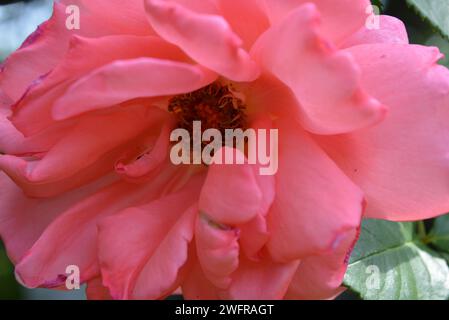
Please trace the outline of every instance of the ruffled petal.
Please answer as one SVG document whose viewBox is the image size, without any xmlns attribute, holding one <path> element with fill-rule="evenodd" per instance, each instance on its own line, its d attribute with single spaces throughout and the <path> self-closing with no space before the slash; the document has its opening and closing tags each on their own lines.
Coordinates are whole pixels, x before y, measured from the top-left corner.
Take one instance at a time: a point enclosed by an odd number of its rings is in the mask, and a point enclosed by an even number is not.
<svg viewBox="0 0 449 320">
<path fill-rule="evenodd" d="M 97 222 L 101 219 L 119 212 L 126 208 L 140 205 L 145 202 L 160 197 L 165 185 L 171 178 L 173 171 L 168 168 L 150 184 L 142 185 L 131 184 L 124 182 L 118 182 L 99 191 L 87 198 L 75 204 L 65 212 L 59 215 L 45 230 L 31 248 L 16 265 L 16 276 L 25 285 L 30 288 L 41 287 L 57 287 L 65 283 L 66 276 L 66 268 L 70 265 L 76 265 L 80 268 L 81 283 L 98 276 L 100 271 L 97 258 Z"/>
<path fill-rule="evenodd" d="M 199 177 L 192 181 L 181 191 L 145 205 L 127 209 L 121 213 L 102 220 L 99 225 L 99 259 L 104 283 L 109 289 L 114 299 L 155 299 L 162 298 L 176 289 L 179 285 L 178 277 L 179 270 L 187 261 L 188 245 L 193 236 L 194 223 L 197 212 L 196 206 L 189 208 L 196 201 L 203 178 Z"/>
<path fill-rule="evenodd" d="M 170 134 L 175 125 L 172 120 L 168 120 L 160 132 L 158 137 L 151 141 L 150 145 L 144 151 L 144 153 L 139 153 L 136 158 L 134 154 L 133 162 L 125 159 L 117 163 L 115 167 L 116 172 L 128 180 L 135 181 L 140 181 L 143 179 L 148 179 L 166 160 L 169 154 L 170 142 Z"/>
<path fill-rule="evenodd" d="M 100 0 L 92 1 L 81 0 L 55 2 L 53 14 L 51 18 L 38 27 L 36 31 L 28 37 L 19 50 L 9 56 L 0 71 L 0 86 L 13 101 L 17 101 L 27 90 L 27 88 L 32 87 L 34 81 L 45 75 L 55 67 L 68 49 L 71 36 L 76 35 L 94 38 L 115 34 L 146 35 L 154 35 L 153 30 L 146 20 L 143 2 L 139 0 L 133 0 L 127 1 L 127 5 L 123 7 L 123 2 L 118 0 Z M 71 30 L 67 29 L 66 22 L 69 16 L 65 9 L 71 5 L 75 5 L 79 8 L 80 28 Z M 123 19 L 124 15 L 128 19 Z"/>
<path fill-rule="evenodd" d="M 217 300 L 220 298 L 218 294 L 217 289 L 206 277 L 204 273 L 200 264 L 197 259 L 195 250 L 192 250 L 190 257 L 191 263 L 190 261 L 191 267 L 189 271 L 188 277 L 186 277 L 182 284 L 182 293 L 184 298 L 188 300 Z"/>
<path fill-rule="evenodd" d="M 164 298 L 178 288 L 183 279 L 189 276 L 181 268 L 186 264 L 188 257 L 188 248 L 193 237 L 194 229 L 194 224 L 198 211 L 197 206 L 195 205 L 182 214 L 178 221 L 175 222 L 170 230 L 157 249 L 148 260 L 136 280 L 135 286 L 132 292 L 132 297 L 136 299 L 147 299 Z"/>
<path fill-rule="evenodd" d="M 82 78 L 69 87 L 66 93 L 56 101 L 53 110 L 53 116 L 56 120 L 92 110 L 113 106 L 123 102 L 143 97 L 153 97 L 179 94 L 194 91 L 211 83 L 216 80 L 216 75 L 198 66 L 173 61 L 150 58 L 141 58 L 130 60 L 119 60 L 98 69 Z M 77 106 L 72 112 L 69 106 Z"/>
<path fill-rule="evenodd" d="M 259 213 L 262 203 L 262 199 L 263 195 L 258 184 L 255 170 L 248 164 L 244 154 L 238 150 L 224 147 L 215 154 L 213 160 L 213 164 L 209 166 L 207 178 L 202 189 L 199 201 L 199 210 L 216 223 L 235 226 L 249 221 Z M 224 160 L 227 154 L 233 156 L 235 160 L 243 164 L 218 164 L 214 163 L 217 160 Z"/>
<path fill-rule="evenodd" d="M 306 3 L 312 3 L 316 6 L 322 17 L 322 23 L 319 28 L 321 33 L 334 42 L 338 44 L 362 27 L 368 19 L 367 10 L 371 4 L 369 0 L 284 0 L 263 0 L 266 4 L 266 11 L 270 18 L 272 24 L 278 23 L 287 17 L 293 10 Z"/>
<path fill-rule="evenodd" d="M 177 45 L 200 64 L 220 74 L 233 81 L 251 81 L 257 78 L 259 74 L 259 70 L 257 65 L 242 47 L 242 41 L 231 29 L 229 25 L 224 18 L 218 15 L 198 13 L 173 1 L 149 0 L 145 0 L 147 16 L 152 26 L 161 37 L 168 41 Z"/>
<path fill-rule="evenodd" d="M 29 36 L 18 50 L 10 55 L 0 67 L 0 87 L 4 92 L 13 102 L 18 100 L 26 91 L 28 87 L 33 85 L 33 81 L 49 72 L 57 63 L 67 49 L 67 45 L 69 36 L 67 28 L 65 28 L 65 21 L 67 17 L 65 13 L 65 6 L 57 2 L 54 5 L 54 9 L 52 17 L 47 21 L 42 24 Z"/>
<path fill-rule="evenodd" d="M 200 214 L 196 222 L 195 239 L 197 253 L 198 259 L 205 276 L 214 286 L 225 290 L 231 284 L 231 274 L 237 269 L 239 261 L 239 248 L 238 239 L 239 233 L 238 229 L 223 225 L 218 224 L 211 220 L 205 214 Z"/>
<path fill-rule="evenodd" d="M 151 125 L 159 126 L 165 113 L 157 108 L 146 108 L 138 105 L 121 111 L 110 114 L 92 116 L 82 121 L 64 137 L 41 159 L 28 159 L 7 155 L 0 155 L 0 167 L 29 195 L 43 197 L 61 193 L 83 184 L 113 170 L 115 162 L 135 143 L 139 143 L 139 136 L 154 129 Z"/>
<path fill-rule="evenodd" d="M 350 37 L 342 44 L 342 48 L 345 48 L 357 45 L 366 44 L 384 43 L 399 44 L 409 44 L 408 37 L 406 27 L 402 21 L 394 17 L 385 15 L 381 15 L 379 18 L 379 28 L 369 29 L 364 26 L 357 32 Z"/>
<path fill-rule="evenodd" d="M 103 187 L 111 183 L 114 178 L 109 176 L 92 183 L 83 187 L 53 198 L 43 200 L 26 197 L 18 186 L 7 176 L 2 171 L 0 174 L 0 235 L 7 249 L 9 256 L 13 263 L 17 263 L 32 246 L 37 240 L 51 222 L 64 212 Z"/>
<path fill-rule="evenodd" d="M 315 254 L 332 251 L 339 242 L 342 235 L 359 226 L 362 214 L 363 204 L 363 195 L 359 188 L 348 179 L 344 174 L 307 134 L 293 123 L 285 121 L 279 123 L 279 170 L 276 176 L 276 197 L 268 215 L 268 229 L 270 233 L 270 238 L 267 246 L 271 255 L 278 261 L 287 262 Z"/>
<path fill-rule="evenodd" d="M 449 127 L 445 121 L 449 116 L 449 70 L 435 63 L 441 56 L 438 49 L 413 45 L 377 44 L 375 45 L 361 45 L 348 49 L 358 62 L 363 72 L 363 84 L 371 94 L 377 97 L 390 108 L 391 112 L 384 122 L 378 126 L 340 137 L 321 137 L 319 141 L 328 153 L 354 182 L 365 192 L 367 201 L 366 217 L 406 221 L 429 218 L 449 211 Z"/>
<path fill-rule="evenodd" d="M 77 36 L 73 36 L 70 41 L 68 50 L 51 72 L 37 81 L 28 89 L 26 94 L 14 106 L 11 120 L 27 137 L 55 124 L 55 117 L 59 120 L 70 118 L 91 110 L 95 112 L 95 108 L 89 109 L 89 106 L 80 105 L 80 100 L 70 104 L 61 104 L 55 108 L 54 105 L 57 100 L 66 94 L 66 92 L 74 82 L 90 73 L 94 70 L 118 60 L 127 60 L 146 57 L 179 61 L 186 61 L 186 57 L 181 50 L 157 37 L 153 36 L 142 37 L 131 35 L 114 35 L 97 38 L 88 38 Z"/>
<path fill-rule="evenodd" d="M 284 82 L 294 93 L 299 103 L 298 110 L 293 116 L 297 116 L 304 127 L 309 131 L 320 134 L 336 134 L 353 131 L 379 122 L 384 118 L 386 110 L 379 102 L 366 94 L 360 86 L 360 71 L 349 53 L 338 51 L 322 38 L 317 30 L 318 22 L 318 12 L 315 6 L 311 4 L 306 4 L 292 11 L 281 23 L 269 29 L 255 44 L 253 54 L 267 70 Z"/>
<path fill-rule="evenodd" d="M 295 261 L 288 263 L 275 263 L 267 259 L 260 261 L 254 262 L 241 258 L 238 270 L 232 276 L 232 283 L 226 291 L 219 292 L 222 299 L 243 300 L 279 300 L 283 298 L 298 267 L 299 261 Z"/>
<path fill-rule="evenodd" d="M 269 28 L 270 22 L 264 9 L 265 9 L 263 2 L 259 0 L 247 0 L 243 1 L 235 0 L 217 0 L 217 5 L 221 16 L 223 16 L 229 24 L 233 31 L 242 39 L 244 48 L 249 49 L 261 34 Z"/>
<path fill-rule="evenodd" d="M 0 108 L 0 154 L 21 155 L 43 153 L 49 150 L 54 144 L 58 138 L 54 129 L 33 137 L 25 138 L 21 132 L 16 129 L 9 119 L 10 111 L 5 108 Z"/>
<path fill-rule="evenodd" d="M 313 256 L 302 260 L 292 281 L 286 296 L 287 299 L 298 299 L 302 300 L 309 299 L 332 299 L 341 293 L 344 289 L 342 283 L 347 267 L 348 260 L 355 243 L 358 237 L 358 229 L 353 229 L 348 232 L 341 240 L 333 252 L 323 255 Z"/>
</svg>

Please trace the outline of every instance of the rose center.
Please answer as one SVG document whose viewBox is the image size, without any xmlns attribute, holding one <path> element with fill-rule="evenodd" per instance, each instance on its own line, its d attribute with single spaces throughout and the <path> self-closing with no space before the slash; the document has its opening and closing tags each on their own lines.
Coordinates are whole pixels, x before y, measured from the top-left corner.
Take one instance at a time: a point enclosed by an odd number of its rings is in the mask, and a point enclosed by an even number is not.
<svg viewBox="0 0 449 320">
<path fill-rule="evenodd" d="M 193 125 L 194 121 L 201 121 L 201 127 L 202 131 L 209 129 L 218 129 L 224 138 L 226 129 L 246 129 L 246 108 L 240 94 L 235 90 L 231 84 L 223 84 L 216 82 L 203 88 L 193 92 L 180 95 L 173 97 L 169 102 L 168 110 L 174 114 L 178 123 L 178 128 L 182 128 L 188 130 L 191 135 L 193 132 Z"/>
</svg>

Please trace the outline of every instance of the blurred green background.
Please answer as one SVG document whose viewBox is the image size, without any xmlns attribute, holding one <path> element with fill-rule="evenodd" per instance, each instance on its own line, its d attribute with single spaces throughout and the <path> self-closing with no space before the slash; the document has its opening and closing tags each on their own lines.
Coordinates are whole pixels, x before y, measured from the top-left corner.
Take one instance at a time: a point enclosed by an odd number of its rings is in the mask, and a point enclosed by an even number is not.
<svg viewBox="0 0 449 320">
<path fill-rule="evenodd" d="M 27 1 L 6 1 L 0 2 L 0 61 L 7 57 L 12 51 L 16 50 L 29 34 L 34 31 L 38 24 L 46 20 L 51 14 L 53 0 L 29 0 Z M 449 42 L 428 24 L 411 8 L 405 2 L 405 0 L 386 0 L 382 2 L 382 13 L 396 16 L 405 22 L 409 33 L 410 42 L 415 43 L 438 46 L 440 50 L 449 56 Z M 17 283 L 14 276 L 13 268 L 0 241 L 0 299 L 85 299 L 85 294 L 83 289 L 77 291 L 65 292 L 42 289 L 29 290 L 24 288 Z M 441 63 L 449 66 L 449 58 L 446 57 Z"/>
</svg>

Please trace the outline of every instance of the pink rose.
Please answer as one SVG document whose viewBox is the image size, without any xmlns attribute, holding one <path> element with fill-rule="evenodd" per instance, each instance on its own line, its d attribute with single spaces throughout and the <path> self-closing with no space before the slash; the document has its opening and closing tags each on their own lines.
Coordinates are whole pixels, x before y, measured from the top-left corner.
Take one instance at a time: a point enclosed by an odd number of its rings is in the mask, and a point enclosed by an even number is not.
<svg viewBox="0 0 449 320">
<path fill-rule="evenodd" d="M 409 44 L 403 23 L 392 17 L 382 16 L 379 30 L 366 29 L 368 0 L 111 0 L 64 0 L 55 4 L 53 17 L 38 28 L 1 68 L 0 79 L 0 191 L 0 233 L 22 283 L 29 287 L 60 287 L 65 285 L 67 265 L 80 267 L 81 282 L 87 282 L 89 298 L 160 299 L 181 288 L 186 299 L 301 299 L 330 298 L 339 294 L 349 254 L 357 237 L 362 216 L 393 220 L 413 220 L 427 218 L 449 211 L 449 105 L 449 71 L 436 63 L 441 56 L 438 49 Z M 200 120 L 210 128 L 252 128 L 279 129 L 279 163 L 276 175 L 259 175 L 260 164 L 226 165 L 174 165 L 170 160 L 170 132 L 178 127 L 188 128 L 192 119 Z M 67 4 L 76 4 L 80 10 L 80 29 L 67 30 Z"/>
</svg>

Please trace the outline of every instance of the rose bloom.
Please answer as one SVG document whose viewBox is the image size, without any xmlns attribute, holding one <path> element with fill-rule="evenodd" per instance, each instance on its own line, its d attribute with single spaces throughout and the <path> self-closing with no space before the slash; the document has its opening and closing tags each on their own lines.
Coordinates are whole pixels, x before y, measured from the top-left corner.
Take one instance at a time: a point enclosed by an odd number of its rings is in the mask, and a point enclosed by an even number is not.
<svg viewBox="0 0 449 320">
<path fill-rule="evenodd" d="M 409 44 L 403 23 L 393 17 L 381 16 L 379 29 L 366 28 L 368 0 L 95 0 L 56 1 L 52 18 L 40 26 L 2 66 L 0 77 L 0 235 L 16 268 L 16 276 L 26 287 L 65 288 L 67 266 L 78 266 L 90 299 L 161 299 L 180 291 L 186 299 L 329 299 L 342 292 L 342 278 L 363 217 L 400 221 L 429 218 L 449 210 L 449 71 L 436 63 L 441 57 L 439 49 Z M 170 159 L 170 133 L 177 128 L 188 128 L 191 120 L 201 121 L 206 128 L 277 129 L 279 134 L 278 172 L 274 175 L 259 175 L 260 163 L 237 165 L 174 165 Z M 80 28 L 70 28 L 71 4 L 79 6 Z M 246 158 L 242 151 L 235 151 L 237 157 Z"/>
</svg>

